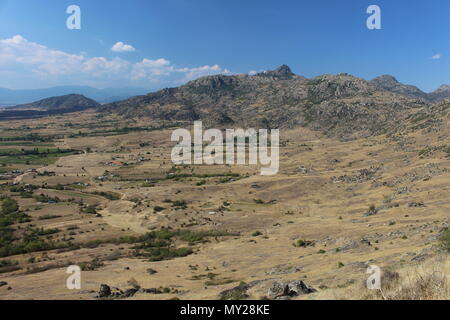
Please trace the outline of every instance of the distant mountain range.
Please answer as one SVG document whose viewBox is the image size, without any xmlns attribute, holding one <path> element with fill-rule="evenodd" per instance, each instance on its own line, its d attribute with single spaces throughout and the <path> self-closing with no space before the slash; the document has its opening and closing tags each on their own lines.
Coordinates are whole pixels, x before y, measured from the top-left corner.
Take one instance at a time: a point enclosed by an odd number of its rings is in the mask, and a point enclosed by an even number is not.
<svg viewBox="0 0 450 320">
<path fill-rule="evenodd" d="M 176 88 L 170 88 L 106 104 L 100 104 L 82 95 L 73 94 L 45 99 L 29 104 L 12 107 L 0 113 L 0 119 L 16 119 L 59 114 L 93 108 L 99 112 L 112 113 L 128 118 L 148 118 L 158 120 L 193 121 L 202 120 L 206 126 L 229 127 L 277 128 L 302 126 L 322 131 L 328 134 L 346 137 L 356 132 L 371 134 L 396 130 L 414 118 L 424 119 L 437 113 L 441 115 L 449 109 L 449 101 L 441 102 L 450 98 L 450 86 L 442 86 L 434 92 L 428 94 L 413 86 L 400 83 L 393 76 L 383 75 L 370 81 L 347 74 L 329 75 L 307 78 L 294 74 L 288 66 L 284 65 L 275 70 L 259 73 L 255 75 L 216 75 L 203 77 Z"/>
<path fill-rule="evenodd" d="M 100 107 L 100 104 L 93 100 L 77 94 L 71 94 L 62 96 L 46 98 L 32 103 L 14 106 L 15 107 L 6 108 L 4 111 L 0 111 L 0 119 L 22 119 L 40 117 L 81 111 Z"/>
<path fill-rule="evenodd" d="M 150 90 L 142 88 L 133 87 L 123 88 L 111 88 L 99 89 L 87 86 L 59 86 L 43 89 L 15 90 L 0 88 L 0 106 L 11 106 L 28 103 L 50 97 L 67 95 L 70 94 L 78 94 L 83 95 L 100 103 L 107 103 L 128 98 L 134 96 L 148 93 Z"/>
</svg>

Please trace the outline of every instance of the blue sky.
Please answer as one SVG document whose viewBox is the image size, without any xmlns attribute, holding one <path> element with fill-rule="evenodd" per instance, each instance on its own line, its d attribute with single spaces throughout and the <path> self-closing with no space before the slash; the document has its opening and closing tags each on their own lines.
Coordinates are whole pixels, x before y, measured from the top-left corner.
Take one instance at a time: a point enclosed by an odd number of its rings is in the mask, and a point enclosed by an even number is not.
<svg viewBox="0 0 450 320">
<path fill-rule="evenodd" d="M 96 87 L 113 87 L 134 86 L 154 89 L 177 85 L 203 75 L 218 73 L 245 73 L 272 69 L 282 64 L 288 64 L 295 73 L 308 77 L 329 73 L 345 72 L 368 79 L 384 74 L 392 74 L 400 81 L 415 85 L 426 91 L 431 91 L 445 83 L 450 84 L 450 0 L 411 1 L 403 0 L 388 1 L 374 0 L 259 1 L 251 0 L 131 0 L 127 1 L 105 0 L 0 0 L 0 87 L 16 88 L 39 88 L 57 85 L 90 85 Z M 367 7 L 374 4 L 381 8 L 382 30 L 370 30 L 366 27 Z M 81 9 L 81 30 L 67 30 L 66 23 L 68 16 L 66 10 L 69 5 L 78 5 Z"/>
</svg>

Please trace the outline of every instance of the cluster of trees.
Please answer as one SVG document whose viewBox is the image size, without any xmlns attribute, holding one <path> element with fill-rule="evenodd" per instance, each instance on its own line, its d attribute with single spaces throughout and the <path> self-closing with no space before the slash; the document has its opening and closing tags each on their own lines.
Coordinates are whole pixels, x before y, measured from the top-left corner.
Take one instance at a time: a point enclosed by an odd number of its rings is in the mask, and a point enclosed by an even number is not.
<svg viewBox="0 0 450 320">
<path fill-rule="evenodd" d="M 74 152 L 74 150 L 68 149 L 52 148 L 42 149 L 36 148 L 30 149 L 26 149 L 22 148 L 21 150 L 9 150 L 5 152 L 0 152 L 0 156 L 16 156 L 37 155 L 41 155 L 58 154 Z"/>
</svg>

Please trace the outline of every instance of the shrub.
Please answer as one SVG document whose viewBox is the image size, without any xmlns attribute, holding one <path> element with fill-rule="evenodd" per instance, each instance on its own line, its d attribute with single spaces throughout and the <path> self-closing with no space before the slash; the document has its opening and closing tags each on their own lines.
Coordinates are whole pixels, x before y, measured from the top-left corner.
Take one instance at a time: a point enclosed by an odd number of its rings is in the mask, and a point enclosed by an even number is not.
<svg viewBox="0 0 450 320">
<path fill-rule="evenodd" d="M 17 265 L 18 263 L 17 261 L 5 260 L 0 260 L 0 268 L 12 266 Z"/>
<path fill-rule="evenodd" d="M 175 207 L 181 209 L 186 209 L 187 207 L 187 202 L 184 200 L 177 200 L 172 203 L 172 207 Z"/>
<path fill-rule="evenodd" d="M 303 247 L 303 248 L 305 247 L 314 246 L 314 241 L 304 240 L 301 239 L 297 240 L 294 244 L 295 247 Z"/>
<path fill-rule="evenodd" d="M 101 196 L 109 200 L 113 200 L 112 201 L 116 200 L 120 200 L 120 195 L 116 193 L 112 192 L 96 191 L 94 192 L 92 192 L 92 194 Z"/>
<path fill-rule="evenodd" d="M 88 205 L 88 206 L 84 208 L 81 210 L 83 213 L 90 214 L 97 214 L 97 211 L 95 206 L 93 205 Z"/>
<path fill-rule="evenodd" d="M 255 231 L 252 235 L 254 237 L 256 237 L 261 235 L 263 234 L 259 231 Z"/>
<path fill-rule="evenodd" d="M 80 267 L 82 271 L 93 271 L 105 265 L 97 258 L 94 258 L 92 261 L 88 262 L 83 262 L 79 264 Z"/>
<path fill-rule="evenodd" d="M 197 186 L 201 186 L 205 184 L 206 184 L 206 180 L 201 180 L 196 183 Z"/>
<path fill-rule="evenodd" d="M 439 239 L 441 248 L 445 251 L 450 252 L 450 228 L 449 230 L 448 228 L 443 230 L 441 235 Z"/>
<path fill-rule="evenodd" d="M 399 273 L 395 271 L 390 269 L 385 269 L 387 270 L 383 270 L 382 277 L 382 289 L 387 290 L 395 288 L 399 285 L 400 281 L 400 277 Z"/>
<path fill-rule="evenodd" d="M 182 230 L 184 231 L 179 231 L 174 234 L 180 238 L 180 240 L 188 242 L 190 244 L 194 244 L 200 242 L 204 242 L 207 240 L 204 238 L 230 235 L 229 233 L 217 231 L 200 231 L 196 232 L 188 230 Z"/>
<path fill-rule="evenodd" d="M 151 261 L 156 261 L 169 260 L 178 257 L 182 257 L 187 256 L 193 253 L 193 250 L 190 248 L 184 247 L 186 248 L 155 248 L 147 249 L 147 252 L 142 256 L 148 257 L 150 262 Z"/>
<path fill-rule="evenodd" d="M 38 217 L 38 220 L 47 220 L 54 219 L 62 217 L 63 216 L 57 215 L 45 215 Z"/>
<path fill-rule="evenodd" d="M 11 198 L 5 198 L 2 202 L 1 206 L 2 214 L 5 215 L 6 215 L 17 212 L 19 209 L 19 207 L 17 201 Z"/>
</svg>

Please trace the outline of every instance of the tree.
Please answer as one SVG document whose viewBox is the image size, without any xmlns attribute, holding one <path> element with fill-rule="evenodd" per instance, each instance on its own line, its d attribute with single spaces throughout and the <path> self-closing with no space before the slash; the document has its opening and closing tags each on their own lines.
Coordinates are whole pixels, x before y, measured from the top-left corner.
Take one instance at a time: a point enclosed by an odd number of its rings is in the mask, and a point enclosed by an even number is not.
<svg viewBox="0 0 450 320">
<path fill-rule="evenodd" d="M 2 208 L 2 214 L 5 215 L 16 212 L 20 209 L 16 200 L 9 198 L 7 198 L 2 201 L 1 210 Z"/>
</svg>

